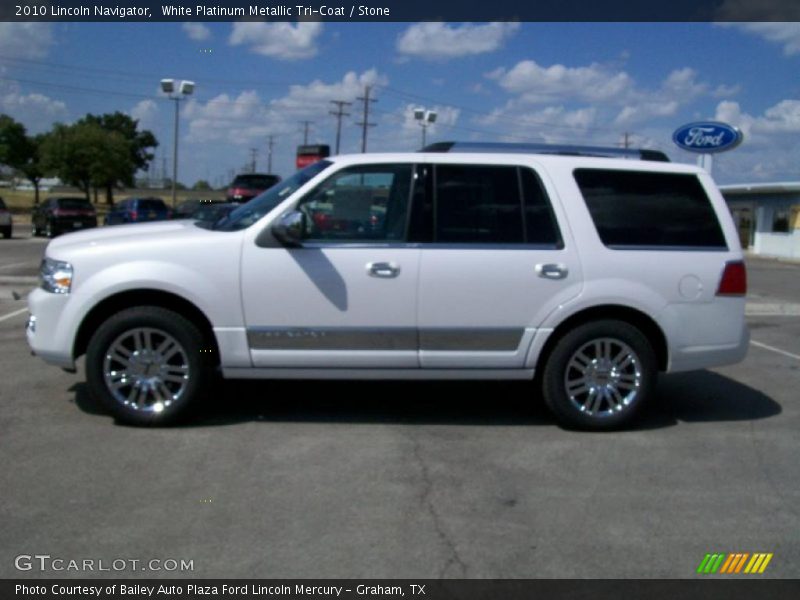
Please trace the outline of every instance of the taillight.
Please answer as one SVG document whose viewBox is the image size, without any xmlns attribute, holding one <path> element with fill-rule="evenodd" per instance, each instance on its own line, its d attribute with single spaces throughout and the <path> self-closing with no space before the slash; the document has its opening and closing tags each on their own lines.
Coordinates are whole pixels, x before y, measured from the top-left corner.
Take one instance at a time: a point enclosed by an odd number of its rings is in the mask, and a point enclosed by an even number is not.
<svg viewBox="0 0 800 600">
<path fill-rule="evenodd" d="M 52 211 L 52 215 L 55 217 L 59 217 L 63 216 L 64 212 L 60 209 L 55 209 Z"/>
<path fill-rule="evenodd" d="M 138 212 L 134 210 L 130 212 L 130 215 L 132 220 L 137 220 L 138 216 Z"/>
<path fill-rule="evenodd" d="M 746 267 L 743 261 L 732 261 L 726 263 L 717 292 L 717 296 L 742 296 L 746 295 L 747 289 Z"/>
</svg>

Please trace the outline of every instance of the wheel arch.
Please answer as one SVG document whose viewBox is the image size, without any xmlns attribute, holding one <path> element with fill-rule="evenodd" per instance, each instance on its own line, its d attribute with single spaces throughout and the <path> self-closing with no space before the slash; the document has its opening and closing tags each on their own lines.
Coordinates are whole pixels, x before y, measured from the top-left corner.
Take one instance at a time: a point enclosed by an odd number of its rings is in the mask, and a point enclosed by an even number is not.
<svg viewBox="0 0 800 600">
<path fill-rule="evenodd" d="M 73 346 L 73 358 L 77 359 L 81 355 L 85 354 L 92 335 L 104 321 L 114 314 L 126 309 L 141 306 L 154 306 L 164 308 L 178 313 L 196 325 L 203 334 L 204 340 L 212 351 L 214 356 L 218 361 L 219 355 L 218 347 L 211 322 L 202 310 L 190 301 L 176 294 L 156 289 L 137 289 L 119 292 L 104 299 L 95 305 L 82 320 L 77 332 Z"/>
<path fill-rule="evenodd" d="M 642 311 L 628 306 L 612 304 L 606 304 L 586 308 L 573 314 L 557 325 L 546 341 L 537 358 L 535 371 L 537 375 L 541 373 L 553 349 L 561 338 L 576 327 L 594 321 L 611 319 L 626 322 L 640 330 L 650 342 L 656 356 L 658 370 L 663 372 L 667 370 L 669 362 L 669 351 L 666 337 L 661 327 L 652 318 Z"/>
</svg>

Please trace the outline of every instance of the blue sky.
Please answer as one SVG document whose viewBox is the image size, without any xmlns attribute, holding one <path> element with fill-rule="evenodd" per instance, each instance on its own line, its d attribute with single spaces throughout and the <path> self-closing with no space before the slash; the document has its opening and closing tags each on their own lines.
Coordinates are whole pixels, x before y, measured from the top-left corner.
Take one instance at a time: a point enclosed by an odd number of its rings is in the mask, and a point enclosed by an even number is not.
<svg viewBox="0 0 800 600">
<path fill-rule="evenodd" d="M 295 147 L 302 142 L 302 120 L 313 120 L 309 141 L 334 144 L 334 121 L 329 100 L 353 101 L 343 125 L 342 151 L 360 150 L 360 106 L 355 99 L 370 84 L 378 101 L 372 107 L 369 151 L 416 150 L 421 143 L 421 130 L 411 115 L 415 105 L 438 111 L 439 121 L 428 129 L 428 141 L 463 139 L 577 143 L 617 145 L 627 132 L 632 144 L 665 150 L 675 161 L 694 162 L 694 157 L 672 145 L 671 131 L 693 119 L 719 119 L 740 127 L 746 135 L 742 147 L 715 158 L 714 175 L 720 183 L 800 179 L 800 23 L 715 24 L 620 23 L 225 23 L 0 23 L 0 110 L 23 122 L 32 133 L 48 130 L 54 121 L 71 122 L 88 113 L 126 111 L 159 138 L 157 171 L 165 158 L 171 171 L 173 106 L 158 90 L 158 80 L 167 77 L 196 81 L 196 93 L 181 106 L 179 180 L 191 184 L 202 178 L 221 185 L 250 161 L 250 148 L 257 148 L 257 170 L 266 171 L 267 135 L 274 135 L 273 171 L 285 176 L 292 171 Z"/>
</svg>

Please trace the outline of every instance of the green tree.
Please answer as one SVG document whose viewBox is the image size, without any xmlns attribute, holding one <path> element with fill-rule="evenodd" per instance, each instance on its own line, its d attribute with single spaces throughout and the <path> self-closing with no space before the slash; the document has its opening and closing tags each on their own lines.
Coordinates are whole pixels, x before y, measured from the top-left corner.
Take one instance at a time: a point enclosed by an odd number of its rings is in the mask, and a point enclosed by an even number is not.
<svg viewBox="0 0 800 600">
<path fill-rule="evenodd" d="M 5 114 L 0 114 L 0 163 L 17 170 L 19 164 L 25 160 L 25 147 L 27 137 L 25 127 L 11 117 Z"/>
<path fill-rule="evenodd" d="M 199 180 L 192 186 L 192 190 L 197 191 L 209 191 L 212 189 L 210 184 L 205 180 Z"/>
<path fill-rule="evenodd" d="M 40 159 L 40 148 L 45 135 L 28 136 L 24 126 L 3 113 L 0 117 L 0 164 L 4 164 L 19 172 L 32 183 L 35 192 L 34 203 L 39 204 L 39 183 L 44 174 Z"/>
<path fill-rule="evenodd" d="M 113 188 L 120 183 L 127 186 L 133 186 L 135 174 L 137 170 L 147 171 L 155 155 L 150 151 L 158 146 L 158 142 L 153 133 L 148 130 L 138 131 L 138 121 L 121 112 L 114 112 L 101 115 L 88 114 L 76 124 L 83 124 L 96 125 L 108 132 L 115 133 L 122 137 L 128 147 L 130 170 L 124 173 L 114 173 L 120 176 L 116 179 L 111 179 L 96 182 L 98 186 L 106 189 L 106 203 L 113 204 Z"/>
<path fill-rule="evenodd" d="M 44 140 L 41 148 L 42 164 L 45 170 L 55 172 L 64 182 L 74 185 L 83 191 L 89 200 L 92 187 L 102 187 L 126 181 L 134 169 L 131 158 L 129 145 L 122 135 L 116 132 L 106 130 L 95 123 L 80 122 L 69 126 L 57 124 L 54 129 Z"/>
</svg>

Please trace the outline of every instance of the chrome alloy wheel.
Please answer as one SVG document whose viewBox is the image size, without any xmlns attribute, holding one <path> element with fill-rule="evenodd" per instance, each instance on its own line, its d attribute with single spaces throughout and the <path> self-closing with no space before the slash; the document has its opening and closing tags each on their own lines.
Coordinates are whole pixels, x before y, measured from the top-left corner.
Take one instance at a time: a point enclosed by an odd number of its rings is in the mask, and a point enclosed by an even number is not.
<svg viewBox="0 0 800 600">
<path fill-rule="evenodd" d="M 620 340 L 612 338 L 599 338 L 584 344 L 568 360 L 564 378 L 566 393 L 571 403 L 584 414 L 595 417 L 607 417 L 623 412 L 635 402 L 643 383 L 641 361 L 632 348 Z"/>
<path fill-rule="evenodd" d="M 135 328 L 124 332 L 111 343 L 105 355 L 103 363 L 103 374 L 106 386 L 116 401 L 129 408 L 149 413 L 159 413 L 179 399 L 188 386 L 190 374 L 187 352 L 176 339 L 162 330 L 151 328 Z"/>
</svg>

